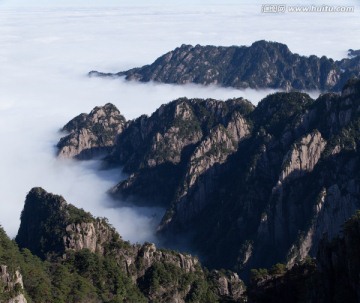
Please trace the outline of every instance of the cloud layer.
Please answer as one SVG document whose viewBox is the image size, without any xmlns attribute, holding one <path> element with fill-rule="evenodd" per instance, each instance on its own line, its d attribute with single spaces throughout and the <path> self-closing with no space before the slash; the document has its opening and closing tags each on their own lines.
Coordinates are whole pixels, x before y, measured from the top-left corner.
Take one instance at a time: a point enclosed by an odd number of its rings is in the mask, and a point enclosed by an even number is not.
<svg viewBox="0 0 360 303">
<path fill-rule="evenodd" d="M 314 54 L 332 56 L 339 58 L 345 54 L 348 48 L 360 48 L 359 33 L 359 10 L 352 14 L 319 15 L 315 18 L 309 14 L 266 16 L 260 13 L 261 2 L 239 4 L 234 1 L 213 1 L 205 6 L 198 4 L 179 5 L 157 1 L 139 1 L 135 7 L 124 1 L 112 2 L 92 1 L 90 6 L 76 2 L 69 7 L 69 2 L 59 1 L 56 8 L 48 1 L 26 1 L 33 7 L 24 8 L 21 1 L 0 1 L 0 62 L 1 66 L 0 83 L 0 136 L 2 141 L 0 151 L 0 184 L 1 188 L 0 213 L 0 222 L 12 237 L 16 234 L 23 202 L 27 192 L 34 186 L 43 186 L 46 190 L 62 195 L 70 202 L 89 211 L 98 216 L 106 216 L 125 238 L 134 241 L 155 240 L 152 231 L 163 210 L 121 207 L 114 210 L 104 192 L 122 177 L 120 170 L 97 172 L 98 163 L 94 161 L 87 162 L 61 161 L 56 159 L 54 146 L 59 138 L 58 129 L 70 119 L 81 112 L 88 112 L 95 106 L 112 101 L 129 120 L 143 114 L 151 114 L 159 105 L 179 97 L 211 97 L 221 99 L 243 96 L 255 103 L 271 91 L 238 90 L 190 85 L 182 86 L 130 83 L 120 79 L 115 80 L 87 78 L 86 73 L 92 69 L 113 72 L 150 63 L 160 55 L 182 44 L 248 45 L 259 39 L 273 40 L 288 43 L 291 50 L 306 55 Z"/>
</svg>

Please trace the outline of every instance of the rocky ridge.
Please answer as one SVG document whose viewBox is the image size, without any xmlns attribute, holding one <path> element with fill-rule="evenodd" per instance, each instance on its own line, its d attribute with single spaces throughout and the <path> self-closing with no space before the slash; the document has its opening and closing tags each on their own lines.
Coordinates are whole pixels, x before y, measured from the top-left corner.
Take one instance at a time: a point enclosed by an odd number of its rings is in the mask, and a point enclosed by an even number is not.
<svg viewBox="0 0 360 303">
<path fill-rule="evenodd" d="M 111 191 L 113 195 L 124 199 L 136 195 L 138 199 L 147 201 L 151 200 L 155 204 L 168 206 L 168 201 L 174 197 L 173 189 L 178 186 L 186 170 L 206 170 L 212 167 L 216 161 L 225 161 L 227 156 L 236 150 L 238 142 L 247 135 L 250 127 L 244 118 L 244 114 L 252 110 L 254 105 L 242 98 L 229 100 L 225 102 L 210 99 L 206 100 L 182 98 L 162 106 L 149 117 L 144 116 L 129 122 L 128 126 L 118 138 L 115 147 L 108 160 L 124 167 L 124 171 L 130 175 L 128 179 L 115 186 Z M 207 162 L 207 168 L 200 166 L 199 161 Z M 187 159 L 192 160 L 192 166 L 186 167 Z"/>
<path fill-rule="evenodd" d="M 173 251 L 159 249 L 153 244 L 149 243 L 132 245 L 122 240 L 119 234 L 107 223 L 106 219 L 94 218 L 88 213 L 69 204 L 60 196 L 50 194 L 40 188 L 34 188 L 29 193 L 26 199 L 20 228 L 16 240 L 20 248 L 28 248 L 34 253 L 48 260 L 67 260 L 77 258 L 77 254 L 84 251 L 105 258 L 111 258 L 122 273 L 129 278 L 132 282 L 144 295 L 151 302 L 188 302 L 190 297 L 197 296 L 201 302 L 206 302 L 205 297 L 210 296 L 213 303 L 222 298 L 231 302 L 241 302 L 245 289 L 244 284 L 235 273 L 223 273 L 218 271 L 208 272 L 203 269 L 197 258 Z M 198 289 L 198 283 L 203 283 L 203 289 Z M 49 245 L 50 241 L 57 245 Z"/>
<path fill-rule="evenodd" d="M 292 53 L 285 44 L 274 42 L 262 41 L 255 42 L 250 46 L 232 46 L 228 47 L 183 45 L 159 57 L 153 64 L 113 74 L 91 71 L 88 76 L 113 77 L 123 77 L 127 80 L 134 80 L 144 82 L 152 81 L 166 83 L 180 84 L 193 83 L 205 85 L 216 85 L 239 88 L 274 88 L 288 91 L 295 90 L 301 90 L 340 91 L 345 82 L 353 76 L 360 76 L 360 58 L 353 55 L 357 52 L 350 52 L 351 56 L 338 61 L 323 56 L 320 58 L 314 55 L 307 57 Z"/>
<path fill-rule="evenodd" d="M 73 157 L 83 159 L 90 158 L 110 151 L 113 146 L 116 135 L 122 132 L 125 126 L 126 122 L 125 118 L 120 113 L 116 107 L 109 103 L 101 107 L 96 107 L 88 114 L 81 114 L 70 121 L 61 130 L 70 134 L 61 139 L 57 145 L 58 149 L 58 156 L 65 158 Z"/>
<path fill-rule="evenodd" d="M 327 93 L 314 100 L 306 94 L 296 92 L 271 94 L 254 107 L 247 100 L 240 99 L 222 101 L 181 98 L 162 106 L 150 117 L 144 116 L 129 122 L 123 132 L 116 139 L 115 146 L 107 160 L 110 164 L 122 165 L 129 177 L 110 190 L 113 195 L 122 199 L 130 198 L 137 203 L 166 206 L 167 211 L 159 227 L 159 234 L 172 246 L 177 237 L 186 237 L 190 240 L 192 247 L 204 257 L 205 263 L 213 268 L 226 268 L 241 272 L 246 279 L 251 268 L 268 267 L 278 262 L 286 263 L 288 268 L 310 256 L 315 256 L 324 233 L 331 239 L 338 235 L 344 222 L 359 209 L 359 158 L 357 150 L 360 136 L 360 80 L 352 79 L 344 85 L 341 94 Z"/>
</svg>

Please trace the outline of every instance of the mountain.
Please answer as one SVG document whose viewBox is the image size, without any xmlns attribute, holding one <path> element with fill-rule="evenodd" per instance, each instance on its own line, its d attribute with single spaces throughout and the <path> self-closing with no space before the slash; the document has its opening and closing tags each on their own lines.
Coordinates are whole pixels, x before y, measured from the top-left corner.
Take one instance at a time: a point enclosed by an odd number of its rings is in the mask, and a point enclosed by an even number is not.
<svg viewBox="0 0 360 303">
<path fill-rule="evenodd" d="M 249 132 L 250 127 L 243 117 L 243 115 L 253 110 L 253 105 L 248 101 L 241 98 L 229 100 L 225 102 L 210 99 L 206 100 L 182 98 L 161 107 L 150 117 L 143 116 L 130 122 L 125 130 L 118 138 L 112 153 L 107 160 L 124 167 L 124 172 L 131 174 L 128 179 L 120 183 L 111 190 L 112 194 L 123 199 L 135 196 L 146 203 L 159 204 L 163 206 L 169 206 L 169 202 L 175 197 L 175 189 L 182 185 L 184 174 L 194 174 L 190 169 L 200 169 L 205 170 L 209 169 L 215 164 L 224 162 L 230 154 L 236 150 L 238 142 L 242 140 Z M 188 167 L 189 161 L 199 161 L 204 152 L 211 160 L 203 159 L 206 163 L 201 163 L 197 166 L 192 168 Z M 196 171 L 197 175 L 203 171 Z"/>
<path fill-rule="evenodd" d="M 41 188 L 33 188 L 27 196 L 21 218 L 21 224 L 17 238 L 20 248 L 5 233 L 0 226 L 0 303 L 53 302 L 65 303 L 97 302 L 129 302 L 133 303 L 148 302 L 239 302 L 261 303 L 282 302 L 306 303 L 345 302 L 354 303 L 359 301 L 360 254 L 360 211 L 344 223 L 342 234 L 331 240 L 325 236 L 319 246 L 316 259 L 307 258 L 288 269 L 282 264 L 276 264 L 269 270 L 261 268 L 252 270 L 251 281 L 245 294 L 245 286 L 235 273 L 220 271 L 208 271 L 201 266 L 195 257 L 167 250 L 160 250 L 150 243 L 132 245 L 122 240 L 118 233 L 110 226 L 104 218 L 95 218 L 90 214 L 67 203 L 62 197 L 48 193 Z M 35 250 L 41 246 L 42 260 L 23 245 Z M 58 246 L 45 245 L 51 238 L 54 243 L 63 243 Z M 34 238 L 29 230 L 35 231 L 40 238 Z M 40 218 L 36 216 L 41 209 Z M 59 221 L 59 217 L 63 218 L 65 222 Z"/>
<path fill-rule="evenodd" d="M 105 218 L 95 218 L 90 214 L 67 203 L 63 197 L 49 193 L 41 188 L 33 188 L 27 195 L 23 211 L 21 215 L 21 224 L 15 240 L 21 249 L 26 249 L 43 260 L 44 274 L 48 276 L 49 284 L 44 286 L 45 290 L 36 289 L 29 292 L 29 296 L 33 295 L 35 303 L 48 302 L 153 302 L 243 302 L 245 287 L 243 283 L 235 273 L 220 271 L 209 271 L 202 266 L 197 258 L 190 255 L 168 250 L 159 249 L 153 244 L 149 243 L 133 245 L 123 240 Z M 39 298 L 36 292 L 49 291 L 48 297 Z M 28 283 L 27 272 L 24 276 L 25 290 Z M 73 287 L 77 288 L 75 297 Z"/>
<path fill-rule="evenodd" d="M 109 190 L 111 195 L 144 205 L 159 205 L 168 208 L 158 229 L 159 234 L 170 247 L 180 247 L 183 239 L 188 240 L 192 249 L 198 252 L 205 265 L 214 268 L 225 268 L 240 272 L 244 278 L 248 278 L 251 268 L 267 268 L 279 262 L 284 263 L 289 267 L 309 256 L 315 256 L 325 232 L 331 240 L 339 234 L 342 224 L 360 208 L 359 195 L 359 160 L 358 147 L 360 136 L 360 80 L 352 79 L 347 82 L 340 93 L 327 93 L 314 100 L 304 93 L 295 92 L 271 94 L 254 107 L 249 101 L 240 98 L 224 101 L 180 98 L 162 106 L 150 116 L 143 116 L 128 122 L 122 133 L 117 136 L 113 150 L 106 160 L 110 165 L 122 166 L 129 177 Z"/>
<path fill-rule="evenodd" d="M 93 157 L 97 155 L 105 153 L 111 150 L 114 145 L 114 140 L 117 134 L 122 132 L 126 123 L 125 119 L 114 105 L 110 104 L 103 105 L 105 106 L 95 108 L 88 114 L 83 113 L 68 122 L 61 130 L 69 134 L 61 139 L 57 145 L 58 149 L 58 155 L 61 157 L 75 157 L 79 159 L 85 159 Z"/>
<path fill-rule="evenodd" d="M 125 77 L 125 79 L 146 82 L 152 81 L 164 83 L 181 84 L 192 83 L 206 85 L 210 84 L 237 88 L 253 88 L 257 89 L 266 88 L 282 89 L 287 91 L 298 90 L 340 91 L 347 80 L 354 76 L 360 76 L 360 57 L 353 56 L 356 52 L 350 52 L 351 57 L 336 61 L 324 56 L 320 58 L 314 55 L 307 57 L 292 53 L 285 44 L 274 42 L 268 42 L 263 40 L 255 42 L 250 46 L 232 46 L 228 47 L 183 45 L 169 52 L 155 60 L 152 64 L 120 72 L 114 74 L 91 71 L 88 76 L 113 77 Z"/>
</svg>

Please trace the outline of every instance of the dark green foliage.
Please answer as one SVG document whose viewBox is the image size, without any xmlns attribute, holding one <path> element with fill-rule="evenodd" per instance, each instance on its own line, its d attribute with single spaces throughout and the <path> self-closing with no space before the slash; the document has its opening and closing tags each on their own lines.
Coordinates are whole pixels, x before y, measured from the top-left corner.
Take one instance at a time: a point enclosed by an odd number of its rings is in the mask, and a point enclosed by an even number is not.
<svg viewBox="0 0 360 303">
<path fill-rule="evenodd" d="M 15 273 L 20 267 L 22 260 L 17 247 L 15 243 L 8 238 L 5 232 L 0 225 L 0 266 L 5 265 L 7 273 L 14 278 Z M 23 292 L 17 284 L 10 290 L 0 277 L 0 302 L 4 302 Z"/>
<path fill-rule="evenodd" d="M 33 255 L 27 248 L 20 252 L 15 243 L 7 237 L 2 228 L 0 228 L 0 265 L 6 265 L 9 273 L 13 274 L 18 269 L 22 274 L 25 291 L 21 289 L 20 285 L 16 284 L 14 288 L 9 291 L 3 289 L 4 285 L 0 283 L 0 301 L 9 299 L 20 293 L 26 292 L 28 302 L 37 303 L 76 303 L 105 302 L 118 303 L 122 302 L 135 303 L 147 302 L 145 298 L 137 288 L 119 267 L 114 258 L 104 257 L 95 254 L 85 250 L 76 253 L 72 252 L 67 255 L 66 259 L 49 262 L 44 261 Z"/>
<path fill-rule="evenodd" d="M 116 262 L 115 258 L 109 257 L 103 257 L 93 253 L 86 249 L 77 252 L 68 254 L 67 259 L 64 261 L 64 265 L 72 271 L 74 271 L 87 281 L 91 281 L 93 287 L 96 291 L 97 295 L 101 298 L 102 302 L 137 302 L 141 303 L 146 301 L 144 297 L 137 288 L 120 268 Z"/>
<path fill-rule="evenodd" d="M 329 301 L 324 300 L 324 289 L 318 274 L 316 264 L 313 262 L 305 262 L 300 264 L 296 264 L 291 270 L 281 270 L 282 274 L 275 273 L 271 274 L 262 269 L 252 271 L 257 273 L 266 272 L 266 275 L 260 275 L 260 279 L 252 279 L 248 291 L 248 302 L 267 303 L 286 303 L 290 302 L 299 303 L 301 302 L 324 303 Z"/>
<path fill-rule="evenodd" d="M 258 282 L 263 280 L 269 277 L 269 273 L 267 269 L 261 268 L 259 269 L 252 269 L 251 271 L 251 275 L 250 280 L 254 282 Z"/>
<path fill-rule="evenodd" d="M 307 94 L 294 92 L 296 93 L 276 93 L 268 96 L 260 102 L 252 114 L 252 116 L 258 128 L 263 128 L 267 132 L 276 136 L 278 136 L 286 129 L 294 129 L 296 118 L 300 117 L 304 112 L 314 101 Z"/>
<path fill-rule="evenodd" d="M 128 242 L 124 242 L 104 218 L 95 218 L 90 214 L 67 203 L 62 197 L 51 194 L 40 188 L 33 188 L 28 195 L 25 204 L 19 234 L 30 229 L 36 230 L 39 234 L 40 241 L 61 235 L 61 239 L 72 236 L 74 231 L 69 231 L 68 227 L 77 224 L 82 227 L 84 223 L 93 223 L 97 232 L 107 234 L 105 243 L 102 243 L 102 252 L 94 253 L 87 249 L 75 250 L 65 249 L 67 242 L 63 242 L 61 249 L 57 246 L 49 246 L 51 250 L 40 251 L 39 257 L 33 255 L 29 249 L 25 248 L 20 252 L 15 243 L 9 240 L 4 233 L 1 248 L 0 261 L 8 265 L 10 271 L 20 270 L 24 279 L 24 290 L 18 285 L 5 292 L 6 298 L 10 298 L 21 292 L 26 292 L 29 302 L 44 303 L 52 302 L 57 303 L 114 303 L 118 302 L 137 303 L 148 302 L 147 297 L 152 302 L 170 302 L 174 297 L 186 298 L 186 302 L 218 302 L 218 292 L 208 273 L 202 269 L 200 264 L 190 266 L 189 273 L 177 263 L 182 256 L 176 252 L 163 250 L 158 252 L 149 268 L 145 264 L 150 261 L 141 255 L 141 247 L 131 246 Z M 26 221 L 37 210 L 42 211 L 38 220 Z M 27 236 L 32 237 L 26 233 L 16 237 L 24 240 L 28 244 Z M 127 264 L 128 258 L 136 260 L 132 265 Z M 136 284 L 132 279 L 137 276 L 141 275 Z M 146 250 L 150 244 L 142 246 Z M 58 230 L 62 232 L 51 234 Z M 45 243 L 53 243 L 49 240 Z M 36 244 L 31 246 L 37 248 Z"/>
<path fill-rule="evenodd" d="M 218 302 L 219 299 L 207 278 L 201 270 L 187 273 L 175 265 L 167 263 L 156 263 L 147 270 L 145 276 L 138 281 L 139 285 L 143 292 L 153 299 L 153 302 L 157 302 L 161 298 L 166 301 L 171 299 L 175 292 L 177 291 L 184 295 L 187 294 L 185 301 L 190 303 L 201 302 L 205 303 Z M 164 292 L 166 290 L 172 290 L 174 293 Z"/>
<path fill-rule="evenodd" d="M 80 208 L 78 208 L 70 204 L 69 204 L 66 206 L 67 210 L 67 215 L 68 215 L 66 219 L 67 220 L 67 224 L 70 224 L 75 223 L 73 224 L 86 223 L 92 222 L 95 220 L 93 216 L 88 212 L 87 212 Z"/>
<path fill-rule="evenodd" d="M 278 275 L 282 275 L 285 274 L 287 269 L 286 270 L 286 265 L 281 263 L 276 263 L 278 264 L 273 265 L 269 272 L 271 274 L 269 275 L 274 275 L 274 276 Z"/>
<path fill-rule="evenodd" d="M 37 257 L 32 254 L 28 249 L 24 249 L 21 253 L 23 260 L 22 265 L 20 269 L 23 276 L 24 287 L 29 296 L 34 303 L 50 302 L 53 298 L 52 290 L 53 292 L 52 278 L 48 271 L 50 264 L 41 260 Z"/>
</svg>

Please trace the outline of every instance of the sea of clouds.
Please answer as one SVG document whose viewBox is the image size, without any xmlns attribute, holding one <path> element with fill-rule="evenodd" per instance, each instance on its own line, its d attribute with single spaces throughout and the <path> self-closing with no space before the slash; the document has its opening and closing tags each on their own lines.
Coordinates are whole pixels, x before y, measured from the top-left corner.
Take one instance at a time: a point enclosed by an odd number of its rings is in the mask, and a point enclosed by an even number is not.
<svg viewBox="0 0 360 303">
<path fill-rule="evenodd" d="M 107 190 L 124 177 L 120 169 L 104 171 L 99 169 L 100 161 L 87 161 L 57 160 L 55 145 L 60 137 L 59 129 L 70 119 L 82 112 L 88 112 L 95 106 L 111 102 L 117 106 L 128 120 L 143 114 L 150 114 L 162 104 L 182 96 L 193 97 L 225 99 L 242 96 L 256 103 L 273 90 L 238 90 L 226 88 L 190 85 L 182 86 L 127 82 L 122 79 L 111 79 L 88 78 L 86 73 L 92 70 L 115 72 L 150 63 L 164 53 L 183 44 L 248 45 L 257 40 L 263 39 L 287 43 L 291 51 L 306 55 L 325 55 L 338 59 L 345 57 L 348 48 L 360 49 L 360 11 L 357 5 L 354 13 L 332 14 L 261 14 L 261 5 L 270 1 L 241 2 L 237 1 L 184 1 L 180 4 L 173 1 L 79 1 L 19 1 L 0 1 L 0 158 L 0 223 L 11 237 L 16 235 L 25 196 L 32 187 L 40 186 L 51 192 L 63 195 L 67 201 L 96 215 L 107 217 L 125 239 L 133 241 L 156 241 L 153 232 L 164 210 L 153 208 L 130 207 L 118 202 L 116 207 L 106 194 Z M 341 5 L 356 5 L 355 1 L 342 1 Z"/>
</svg>

